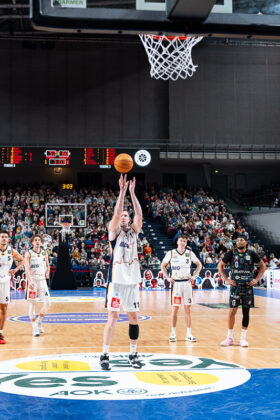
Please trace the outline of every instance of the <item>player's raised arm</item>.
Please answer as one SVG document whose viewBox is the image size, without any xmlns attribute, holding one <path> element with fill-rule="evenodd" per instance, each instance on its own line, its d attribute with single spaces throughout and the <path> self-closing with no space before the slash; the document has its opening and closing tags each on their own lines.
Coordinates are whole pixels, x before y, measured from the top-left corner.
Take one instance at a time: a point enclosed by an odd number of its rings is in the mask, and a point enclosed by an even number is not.
<svg viewBox="0 0 280 420">
<path fill-rule="evenodd" d="M 11 270 L 10 271 L 11 276 L 12 276 L 23 267 L 25 263 L 24 258 L 20 255 L 18 251 L 14 249 L 12 249 L 12 253 L 13 259 L 17 261 L 19 263 L 15 269 Z"/>
<path fill-rule="evenodd" d="M 119 181 L 120 190 L 118 198 L 115 206 L 114 211 L 113 217 L 109 224 L 108 229 L 109 233 L 112 232 L 116 231 L 119 227 L 121 215 L 123 211 L 124 200 L 127 189 L 129 183 L 127 180 L 127 175 L 123 176 L 123 174 L 121 174 Z"/>
<path fill-rule="evenodd" d="M 141 206 L 135 194 L 135 186 L 136 182 L 135 177 L 133 177 L 133 181 L 130 181 L 129 185 L 129 189 L 134 210 L 134 214 L 135 214 L 132 226 L 136 233 L 139 233 L 142 228 L 143 221 L 142 210 Z"/>
</svg>

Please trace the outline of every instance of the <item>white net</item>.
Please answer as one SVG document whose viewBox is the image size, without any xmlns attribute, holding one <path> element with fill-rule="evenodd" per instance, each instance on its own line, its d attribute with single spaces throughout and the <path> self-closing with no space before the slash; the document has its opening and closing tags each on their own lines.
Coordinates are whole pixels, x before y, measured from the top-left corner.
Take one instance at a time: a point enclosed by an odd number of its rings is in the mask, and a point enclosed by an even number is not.
<svg viewBox="0 0 280 420">
<path fill-rule="evenodd" d="M 191 55 L 193 46 L 195 45 L 204 38 L 200 36 L 177 36 L 171 37 L 164 35 L 140 34 L 139 36 L 146 50 L 151 68 L 150 73 L 151 77 L 158 79 L 168 80 L 169 79 L 175 81 L 179 78 L 186 79 L 187 77 L 191 77 L 196 70 L 197 66 L 193 64 L 192 57 Z"/>
<path fill-rule="evenodd" d="M 71 234 L 71 229 L 72 223 L 63 223 L 61 222 L 62 229 L 61 230 L 61 235 L 62 241 L 66 241 L 68 233 L 69 234 Z"/>
</svg>

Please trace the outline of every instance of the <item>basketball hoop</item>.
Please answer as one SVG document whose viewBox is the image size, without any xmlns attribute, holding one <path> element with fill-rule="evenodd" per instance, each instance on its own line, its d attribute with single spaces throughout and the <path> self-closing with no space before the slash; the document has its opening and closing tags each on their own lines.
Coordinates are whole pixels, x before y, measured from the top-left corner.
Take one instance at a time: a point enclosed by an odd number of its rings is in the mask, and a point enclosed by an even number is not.
<svg viewBox="0 0 280 420">
<path fill-rule="evenodd" d="M 72 223 L 66 222 L 60 222 L 60 224 L 62 228 L 61 233 L 63 242 L 64 241 L 66 240 L 66 234 L 70 234 L 71 233 L 71 229 L 70 229 L 72 225 Z"/>
<path fill-rule="evenodd" d="M 196 71 L 197 65 L 193 64 L 191 53 L 194 46 L 204 38 L 200 36 L 171 36 L 147 34 L 138 34 L 145 48 L 151 67 L 150 73 L 151 77 L 158 79 L 166 80 L 170 79 L 175 81 L 180 77 L 185 80 L 188 77 L 192 77 L 194 72 Z"/>
</svg>

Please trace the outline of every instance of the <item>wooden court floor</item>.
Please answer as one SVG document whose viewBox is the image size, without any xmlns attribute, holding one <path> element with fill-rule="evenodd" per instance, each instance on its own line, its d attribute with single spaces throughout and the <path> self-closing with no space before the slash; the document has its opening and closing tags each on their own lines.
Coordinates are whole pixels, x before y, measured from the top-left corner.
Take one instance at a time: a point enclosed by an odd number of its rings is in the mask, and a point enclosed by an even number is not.
<svg viewBox="0 0 280 420">
<path fill-rule="evenodd" d="M 99 355 L 102 350 L 103 334 L 107 313 L 104 307 L 105 290 L 51 291 L 52 305 L 44 323 L 45 333 L 38 337 L 33 337 L 28 315 L 28 304 L 19 292 L 13 292 L 13 299 L 8 308 L 8 315 L 4 332 L 7 343 L 0 346 L 0 412 L 5 420 L 51 420 L 64 419 L 92 420 L 146 420 L 173 419 L 175 414 L 180 420 L 213 419 L 217 420 L 232 419 L 254 419 L 260 416 L 269 419 L 280 419 L 279 397 L 280 393 L 280 292 L 255 291 L 255 308 L 250 310 L 250 323 L 247 336 L 249 348 L 240 348 L 238 344 L 241 327 L 241 310 L 237 313 L 235 331 L 235 345 L 228 348 L 221 347 L 220 342 L 226 337 L 228 309 L 224 306 L 228 301 L 228 290 L 199 290 L 194 292 L 194 304 L 192 308 L 192 333 L 198 340 L 195 344 L 184 341 L 186 330 L 183 309 L 179 311 L 177 330 L 177 342 L 170 344 L 170 291 L 150 290 L 140 292 L 141 304 L 139 315 L 140 335 L 138 351 L 144 364 L 140 372 L 127 365 L 127 355 L 129 350 L 128 323 L 125 314 L 121 314 L 110 349 L 111 355 L 112 371 L 102 373 L 98 363 Z"/>
<path fill-rule="evenodd" d="M 247 336 L 249 348 L 241 348 L 237 345 L 241 329 L 242 312 L 240 308 L 236 317 L 235 334 L 236 345 L 228 348 L 221 347 L 219 343 L 226 337 L 228 309 L 220 309 L 204 306 L 200 304 L 218 304 L 227 302 L 227 291 L 217 290 L 210 291 L 202 290 L 194 292 L 194 304 L 192 308 L 192 333 L 199 340 L 195 343 L 189 343 L 185 341 L 186 330 L 183 309 L 179 311 L 177 330 L 177 343 L 169 343 L 168 339 L 170 334 L 170 293 L 165 291 L 140 291 L 141 298 L 140 314 L 151 316 L 151 320 L 140 322 L 140 335 L 138 347 L 138 353 L 145 352 L 198 355 L 220 359 L 239 364 L 248 368 L 279 368 L 280 340 L 280 300 L 263 296 L 255 296 L 255 308 L 250 310 L 250 323 Z M 8 320 L 12 316 L 28 315 L 28 303 L 24 300 L 12 300 L 8 308 L 8 314 L 4 334 L 8 344 L 0 345 L 0 362 L 7 359 L 43 354 L 74 352 L 98 352 L 102 350 L 104 323 L 98 324 L 45 324 L 45 333 L 38 338 L 32 336 L 32 330 L 31 325 L 25 322 L 13 322 Z M 104 308 L 104 302 L 65 303 L 53 302 L 49 313 L 82 312 L 107 312 Z M 115 352 L 128 352 L 128 323 L 117 323 L 110 351 Z"/>
</svg>

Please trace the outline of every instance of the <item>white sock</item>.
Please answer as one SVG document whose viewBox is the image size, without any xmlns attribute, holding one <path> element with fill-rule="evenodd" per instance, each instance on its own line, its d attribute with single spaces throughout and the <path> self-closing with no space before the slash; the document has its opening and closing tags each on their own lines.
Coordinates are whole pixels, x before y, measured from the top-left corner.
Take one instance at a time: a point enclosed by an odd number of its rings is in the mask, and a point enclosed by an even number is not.
<svg viewBox="0 0 280 420">
<path fill-rule="evenodd" d="M 137 344 L 130 344 L 130 354 L 132 354 L 136 353 Z"/>
<path fill-rule="evenodd" d="M 39 316 L 36 321 L 37 321 L 37 324 L 40 325 L 41 325 L 43 317 L 41 317 Z"/>
<path fill-rule="evenodd" d="M 228 333 L 227 338 L 229 338 L 233 339 L 233 329 L 228 329 Z"/>
<path fill-rule="evenodd" d="M 103 353 L 105 354 L 109 353 L 109 345 L 105 345 L 104 343 L 103 348 Z"/>
<path fill-rule="evenodd" d="M 176 335 L 176 327 L 172 327 L 172 334 L 175 335 Z"/>
<path fill-rule="evenodd" d="M 245 340 L 246 338 L 247 329 L 242 329 L 241 332 L 241 337 L 240 338 Z"/>
<path fill-rule="evenodd" d="M 3 330 L 0 330 L 0 334 L 3 334 Z"/>
<path fill-rule="evenodd" d="M 187 337 L 191 337 L 192 336 L 191 329 L 192 328 L 187 328 Z"/>
<path fill-rule="evenodd" d="M 32 321 L 32 324 L 33 330 L 37 329 L 37 326 L 36 321 Z"/>
</svg>

